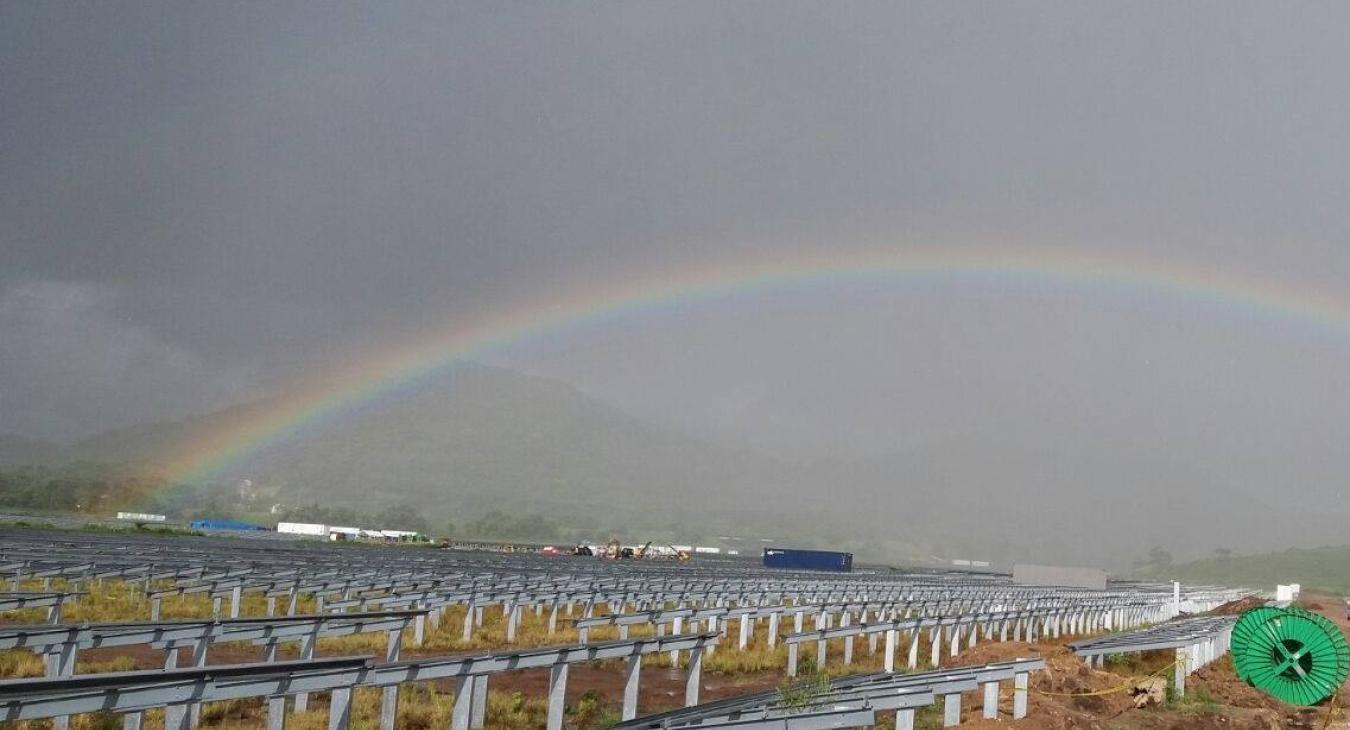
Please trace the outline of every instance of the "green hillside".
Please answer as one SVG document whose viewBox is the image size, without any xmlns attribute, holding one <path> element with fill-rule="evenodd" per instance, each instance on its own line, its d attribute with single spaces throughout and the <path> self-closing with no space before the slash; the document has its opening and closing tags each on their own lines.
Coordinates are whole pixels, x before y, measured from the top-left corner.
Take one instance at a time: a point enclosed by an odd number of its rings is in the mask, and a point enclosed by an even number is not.
<svg viewBox="0 0 1350 730">
<path fill-rule="evenodd" d="M 1298 583 L 1306 590 L 1350 595 L 1350 545 L 1294 549 L 1271 553 L 1212 558 L 1174 565 L 1167 568 L 1151 568 L 1145 572 L 1150 577 L 1175 579 L 1191 583 L 1205 583 L 1251 587 L 1273 591 L 1277 584 Z"/>
</svg>

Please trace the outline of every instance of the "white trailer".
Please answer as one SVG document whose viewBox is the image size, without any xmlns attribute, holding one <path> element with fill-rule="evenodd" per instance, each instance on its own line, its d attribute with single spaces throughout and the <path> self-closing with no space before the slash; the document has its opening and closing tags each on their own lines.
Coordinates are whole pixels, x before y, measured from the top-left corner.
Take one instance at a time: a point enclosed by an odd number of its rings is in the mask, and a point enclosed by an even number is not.
<svg viewBox="0 0 1350 730">
<path fill-rule="evenodd" d="M 117 512 L 117 519 L 122 520 L 140 523 L 147 523 L 151 522 L 158 523 L 166 522 L 167 516 L 160 514 L 125 512 Z"/>
<path fill-rule="evenodd" d="M 322 524 L 283 522 L 279 522 L 276 529 L 278 533 L 291 534 L 318 537 L 326 537 L 328 534 L 328 527 Z"/>
</svg>

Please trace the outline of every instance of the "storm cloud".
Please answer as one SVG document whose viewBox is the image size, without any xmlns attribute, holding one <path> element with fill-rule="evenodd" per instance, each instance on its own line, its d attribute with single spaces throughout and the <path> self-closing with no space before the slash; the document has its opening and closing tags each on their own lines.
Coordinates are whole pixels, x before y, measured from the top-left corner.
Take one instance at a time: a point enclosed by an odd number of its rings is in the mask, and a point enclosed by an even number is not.
<svg viewBox="0 0 1350 730">
<path fill-rule="evenodd" d="M 1350 137 L 1348 6 L 1331 2 L 1290 9 L 1258 3 L 775 3 L 395 4 L 335 8 L 296 4 L 6 3 L 0 11 L 0 430 L 63 439 L 118 425 L 180 416 L 250 399 L 327 368 L 531 301 L 561 299 L 654 272 L 867 246 L 898 252 L 912 246 L 1039 247 L 1106 257 L 1118 253 L 1261 280 L 1338 300 L 1350 297 Z M 1123 441 L 1167 450 L 1236 490 L 1292 483 L 1331 493 L 1343 475 L 1348 337 L 1343 327 L 1154 291 L 940 279 L 863 285 L 829 284 L 680 307 L 526 342 L 484 356 L 493 363 L 564 380 L 643 417 L 794 461 L 871 458 L 966 439 L 977 450 L 1012 432 L 1033 443 L 1115 454 Z M 1018 484 L 1039 476 L 990 468 L 989 479 Z"/>
<path fill-rule="evenodd" d="M 11 285 L 0 298 L 0 331 L 5 345 L 0 351 L 0 369 L 10 379 L 0 394 L 0 408 L 13 425 L 22 425 L 28 438 L 68 439 L 106 429 L 195 414 L 212 407 L 259 394 L 251 371 L 219 367 L 175 344 L 163 340 L 143 326 L 125 318 L 119 296 L 93 285 L 35 281 Z"/>
</svg>

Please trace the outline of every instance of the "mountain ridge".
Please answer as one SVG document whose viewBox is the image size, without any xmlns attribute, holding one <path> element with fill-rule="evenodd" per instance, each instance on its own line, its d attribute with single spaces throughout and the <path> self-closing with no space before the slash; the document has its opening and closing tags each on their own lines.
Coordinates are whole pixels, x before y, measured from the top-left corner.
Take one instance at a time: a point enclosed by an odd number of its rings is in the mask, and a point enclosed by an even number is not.
<svg viewBox="0 0 1350 730">
<path fill-rule="evenodd" d="M 269 503 L 342 505 L 371 512 L 396 504 L 411 504 L 430 518 L 463 524 L 495 511 L 514 516 L 541 515 L 597 534 L 664 535 L 681 541 L 728 536 L 854 548 L 873 555 L 922 556 L 931 551 L 954 558 L 1011 562 L 1017 559 L 1124 566 L 1157 544 L 1182 556 L 1204 554 L 1219 546 L 1258 551 L 1293 542 L 1302 547 L 1333 540 L 1345 515 L 1334 503 L 1311 513 L 1287 514 L 1262 494 L 1240 491 L 1220 465 L 1201 463 L 1172 442 L 1143 433 L 1126 442 L 1071 423 L 1047 437 L 1004 424 L 955 433 L 937 442 L 898 444 L 893 454 L 865 459 L 793 465 L 749 449 L 729 447 L 642 419 L 557 380 L 484 365 L 464 365 L 374 402 L 358 405 L 321 424 L 312 425 L 226 467 L 218 476 L 222 486 L 248 481 Z M 273 402 L 260 400 L 197 417 L 104 432 L 55 453 L 38 448 L 9 450 L 57 459 L 152 465 L 158 456 L 177 453 L 205 433 L 259 417 Z M 1212 494 L 1223 494 L 1224 520 L 1214 520 Z"/>
<path fill-rule="evenodd" d="M 721 507 L 749 507 L 761 494 L 758 486 L 783 478 L 786 467 L 769 458 L 708 442 L 637 418 L 561 382 L 484 365 L 466 365 L 428 379 L 417 388 L 378 402 L 355 406 L 341 418 L 304 431 L 226 467 L 219 476 L 226 480 L 247 478 L 292 500 L 349 499 L 361 504 L 372 501 L 369 479 L 382 477 L 381 494 L 396 493 L 419 500 L 450 499 L 487 502 L 526 497 L 545 505 L 553 503 L 601 506 L 613 495 L 640 492 L 666 506 L 705 499 Z M 201 434 L 253 418 L 271 407 L 267 400 L 227 408 L 199 417 L 113 430 L 80 441 L 64 451 L 65 457 L 93 461 L 156 463 L 192 443 Z"/>
</svg>

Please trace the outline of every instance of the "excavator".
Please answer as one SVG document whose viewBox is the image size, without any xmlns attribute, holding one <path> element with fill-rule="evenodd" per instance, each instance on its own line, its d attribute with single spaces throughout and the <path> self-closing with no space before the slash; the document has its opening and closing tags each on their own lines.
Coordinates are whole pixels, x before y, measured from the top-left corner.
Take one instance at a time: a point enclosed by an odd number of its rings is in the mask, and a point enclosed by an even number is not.
<svg viewBox="0 0 1350 730">
<path fill-rule="evenodd" d="M 616 536 L 607 545 L 605 553 L 605 557 L 609 559 L 644 559 L 649 551 L 652 542 L 649 541 L 639 549 L 635 550 L 629 547 L 623 547 Z"/>
</svg>

